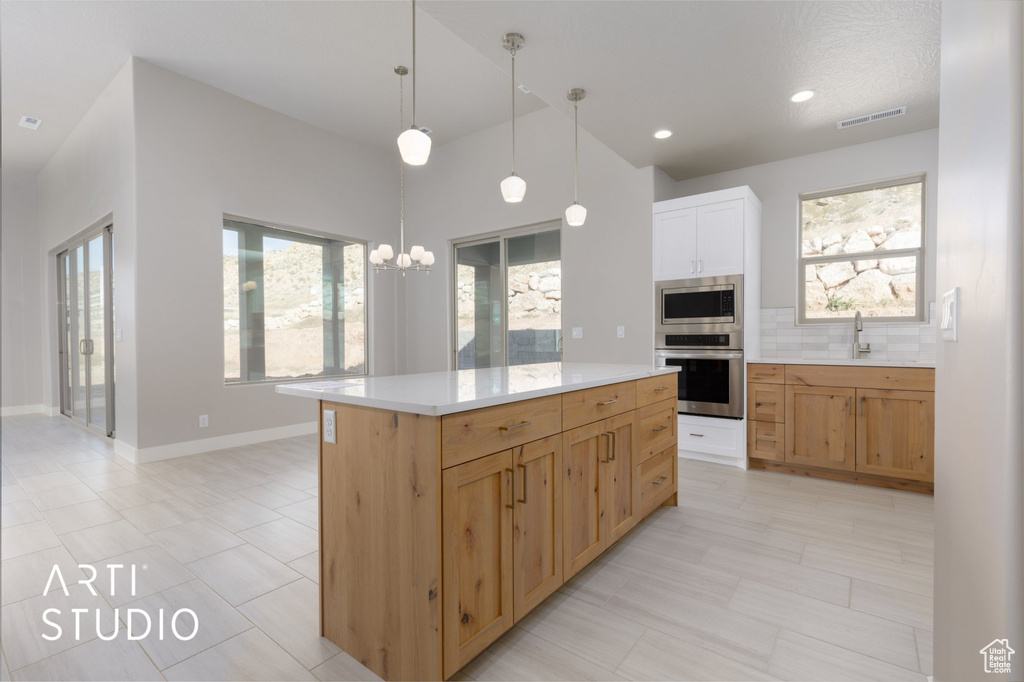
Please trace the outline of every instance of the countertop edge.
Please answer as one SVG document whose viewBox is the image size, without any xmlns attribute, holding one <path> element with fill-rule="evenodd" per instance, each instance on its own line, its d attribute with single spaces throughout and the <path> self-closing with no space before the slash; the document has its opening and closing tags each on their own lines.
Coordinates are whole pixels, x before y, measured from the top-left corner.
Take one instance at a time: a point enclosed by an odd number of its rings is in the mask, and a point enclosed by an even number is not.
<svg viewBox="0 0 1024 682">
<path fill-rule="evenodd" d="M 914 361 L 855 359 L 815 359 L 793 358 L 763 357 L 751 357 L 746 359 L 747 364 L 778 364 L 834 366 L 900 368 L 917 369 L 935 369 L 936 365 L 934 361 Z"/>
<path fill-rule="evenodd" d="M 555 395 L 607 385 L 642 379 L 660 375 L 678 373 L 679 367 L 652 367 L 648 370 L 634 370 L 621 375 L 591 379 L 569 384 L 563 384 L 509 394 L 492 396 L 459 402 L 443 404 L 432 404 L 410 403 L 398 400 L 348 395 L 323 389 L 308 388 L 298 384 L 280 384 L 275 387 L 276 393 L 331 402 L 431 416 L 441 416 Z"/>
</svg>

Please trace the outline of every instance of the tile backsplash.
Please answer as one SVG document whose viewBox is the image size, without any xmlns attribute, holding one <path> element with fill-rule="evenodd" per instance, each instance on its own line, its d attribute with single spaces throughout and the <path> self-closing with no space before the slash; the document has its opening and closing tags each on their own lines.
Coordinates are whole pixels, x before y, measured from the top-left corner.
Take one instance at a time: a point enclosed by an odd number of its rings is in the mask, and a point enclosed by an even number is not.
<svg viewBox="0 0 1024 682">
<path fill-rule="evenodd" d="M 853 337 L 852 320 L 834 324 L 795 325 L 795 308 L 762 308 L 761 313 L 761 356 L 765 358 L 844 359 L 851 357 Z M 864 329 L 860 335 L 862 344 L 871 344 L 870 358 L 878 360 L 935 362 L 936 357 L 937 330 L 936 325 L 936 302 L 928 304 L 928 321 L 922 324 L 873 322 L 868 318 L 864 318 Z"/>
</svg>

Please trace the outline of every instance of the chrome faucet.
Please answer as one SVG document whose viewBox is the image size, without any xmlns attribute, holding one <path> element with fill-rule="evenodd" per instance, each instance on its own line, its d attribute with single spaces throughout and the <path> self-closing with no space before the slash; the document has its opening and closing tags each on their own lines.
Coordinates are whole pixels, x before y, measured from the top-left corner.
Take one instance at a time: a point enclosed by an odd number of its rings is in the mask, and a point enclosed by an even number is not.
<svg viewBox="0 0 1024 682">
<path fill-rule="evenodd" d="M 871 348 L 870 343 L 862 346 L 860 343 L 860 334 L 863 330 L 862 313 L 858 310 L 855 314 L 854 319 L 854 329 L 852 349 L 852 359 L 859 359 L 864 354 L 871 353 Z"/>
</svg>

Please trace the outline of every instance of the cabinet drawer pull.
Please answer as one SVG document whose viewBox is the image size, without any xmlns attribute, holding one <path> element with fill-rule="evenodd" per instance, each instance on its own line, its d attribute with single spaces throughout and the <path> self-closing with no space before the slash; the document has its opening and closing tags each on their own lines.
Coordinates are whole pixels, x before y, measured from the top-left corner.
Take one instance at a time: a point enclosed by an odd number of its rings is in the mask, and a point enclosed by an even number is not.
<svg viewBox="0 0 1024 682">
<path fill-rule="evenodd" d="M 775 406 L 777 402 L 763 402 L 757 401 L 756 403 L 755 401 L 755 406 Z"/>
<path fill-rule="evenodd" d="M 660 432 L 669 428 L 668 426 L 664 425 L 660 426 L 660 427 L 652 429 L 652 432 L 656 432 L 654 433 Z"/>
<path fill-rule="evenodd" d="M 518 424 L 510 426 L 503 426 L 499 427 L 499 430 L 509 432 L 530 426 L 533 424 L 529 421 L 525 421 Z"/>
<path fill-rule="evenodd" d="M 688 434 L 692 437 L 696 437 L 701 438 L 699 437 L 704 437 L 704 434 L 692 433 Z"/>
<path fill-rule="evenodd" d="M 772 372 L 756 372 L 755 371 L 754 376 L 767 377 L 772 377 L 776 376 L 776 373 Z"/>
<path fill-rule="evenodd" d="M 599 406 L 605 406 L 617 403 L 619 399 L 615 398 L 614 398 L 612 399 L 601 402 L 598 403 Z"/>
<path fill-rule="evenodd" d="M 756 442 L 757 444 L 761 444 L 761 443 L 773 445 L 777 444 L 777 440 L 757 439 Z"/>
<path fill-rule="evenodd" d="M 664 386 L 662 387 L 658 387 L 653 390 L 656 392 L 662 392 L 670 389 L 669 388 Z"/>
<path fill-rule="evenodd" d="M 526 466 L 523 464 L 518 464 L 517 466 L 522 469 L 522 497 L 517 499 L 518 502 L 525 504 L 527 501 L 527 475 Z"/>
<path fill-rule="evenodd" d="M 509 500 L 515 500 L 514 491 L 514 470 L 506 467 L 504 470 L 507 476 L 507 481 L 506 485 L 509 495 Z M 512 501 L 505 503 L 506 509 L 514 509 L 514 505 Z"/>
<path fill-rule="evenodd" d="M 668 477 L 664 476 L 662 476 L 652 483 L 652 485 L 657 486 L 661 484 L 665 481 L 666 481 Z"/>
</svg>

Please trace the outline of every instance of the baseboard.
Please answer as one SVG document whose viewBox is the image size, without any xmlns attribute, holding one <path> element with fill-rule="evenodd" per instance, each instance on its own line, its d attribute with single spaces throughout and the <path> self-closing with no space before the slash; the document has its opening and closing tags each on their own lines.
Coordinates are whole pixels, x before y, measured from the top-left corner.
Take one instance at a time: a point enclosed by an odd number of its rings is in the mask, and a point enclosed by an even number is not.
<svg viewBox="0 0 1024 682">
<path fill-rule="evenodd" d="M 680 458 L 731 466 L 737 467 L 743 469 L 747 469 L 747 460 L 734 457 L 688 451 L 680 449 L 678 453 Z"/>
<path fill-rule="evenodd" d="M 41 414 L 50 416 L 54 416 L 52 408 L 42 404 L 28 405 L 4 407 L 0 408 L 0 417 L 5 417 L 26 415 L 33 414 Z"/>
<path fill-rule="evenodd" d="M 134 463 L 147 463 L 240 446 L 316 433 L 317 429 L 316 421 L 298 424 L 201 439 L 145 448 L 137 448 L 120 440 L 115 441 L 115 454 Z"/>
</svg>

